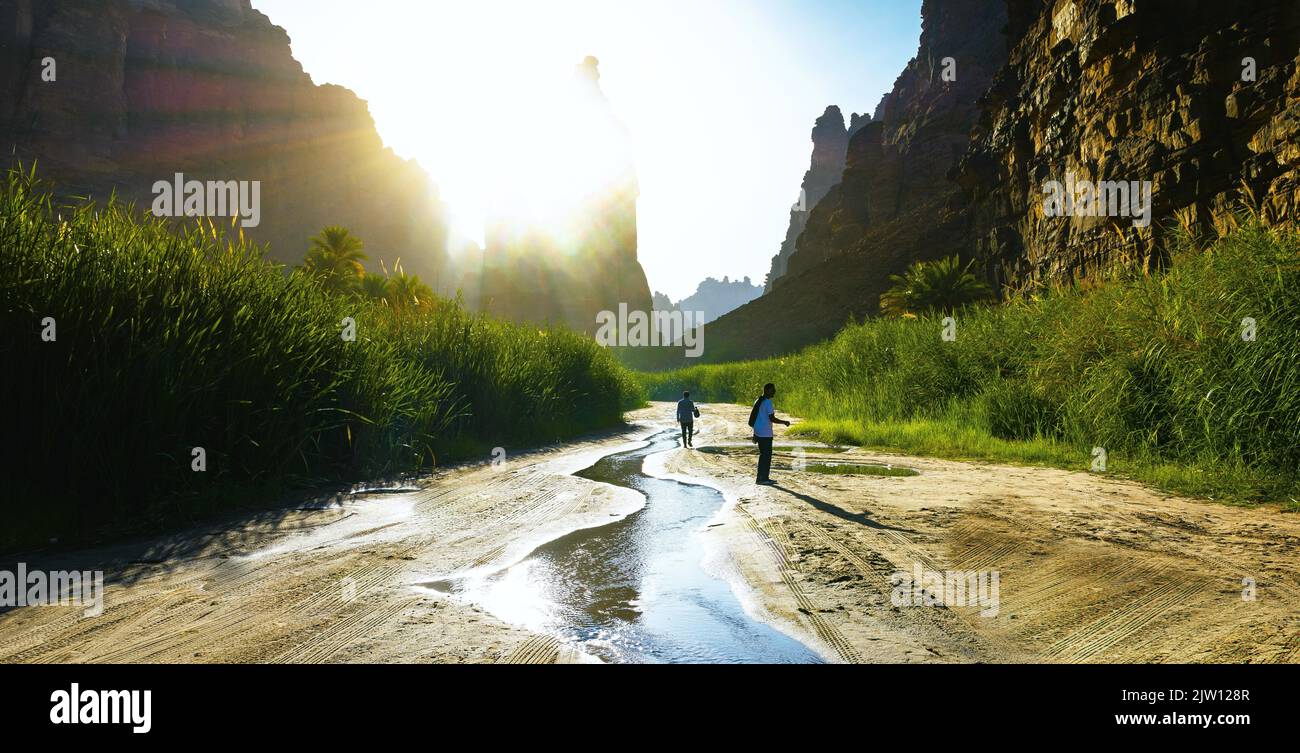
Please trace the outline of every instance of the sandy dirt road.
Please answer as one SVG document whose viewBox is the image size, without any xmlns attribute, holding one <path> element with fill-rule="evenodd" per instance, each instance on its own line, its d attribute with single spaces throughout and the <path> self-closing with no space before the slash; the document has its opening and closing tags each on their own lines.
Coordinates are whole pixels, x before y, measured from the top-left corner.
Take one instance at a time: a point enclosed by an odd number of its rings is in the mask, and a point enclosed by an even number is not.
<svg viewBox="0 0 1300 753">
<path fill-rule="evenodd" d="M 754 458 L 742 406 L 704 406 L 696 450 L 672 450 L 646 459 L 646 473 L 715 487 L 727 498 L 724 508 L 698 532 L 751 613 L 810 645 L 833 662 L 1298 662 L 1300 653 L 1300 519 L 1267 508 L 1245 509 L 1181 499 L 1091 474 L 833 450 L 779 437 L 773 488 L 752 484 Z M 671 406 L 658 404 L 629 415 L 629 428 L 609 435 L 439 472 L 407 492 L 373 494 L 215 523 L 175 536 L 26 560 L 29 569 L 102 569 L 108 581 L 103 615 L 86 618 L 81 607 L 32 607 L 0 613 L 0 662 L 574 662 L 589 658 L 556 638 L 507 624 L 478 607 L 424 587 L 449 576 L 502 569 L 565 532 L 618 520 L 646 503 L 639 493 L 570 476 L 603 455 L 639 446 L 645 437 L 670 427 Z M 963 606 L 895 605 L 896 573 L 997 573 L 996 601 Z M 821 462 L 886 463 L 916 469 L 917 476 L 826 475 L 794 470 L 792 464 Z"/>
</svg>

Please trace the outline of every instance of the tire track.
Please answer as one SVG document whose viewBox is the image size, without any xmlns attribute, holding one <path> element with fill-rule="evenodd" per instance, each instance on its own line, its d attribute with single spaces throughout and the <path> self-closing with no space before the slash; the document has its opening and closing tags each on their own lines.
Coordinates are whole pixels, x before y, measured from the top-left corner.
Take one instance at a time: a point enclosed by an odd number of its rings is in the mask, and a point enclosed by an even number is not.
<svg viewBox="0 0 1300 753">
<path fill-rule="evenodd" d="M 203 617 L 218 611 L 206 598 L 192 598 L 186 601 L 164 603 L 148 609 L 144 615 L 128 614 L 107 624 L 100 625 L 59 642 L 64 647 L 71 642 L 86 638 L 101 631 L 109 631 L 89 641 L 94 646 L 107 646 L 107 653 L 89 654 L 82 660 L 121 663 L 132 663 L 145 660 L 164 651 L 172 644 L 183 645 L 188 642 L 184 637 L 190 626 L 201 623 Z M 42 655 L 33 660 L 42 663 L 61 660 L 59 655 L 50 656 Z M 161 611 L 162 616 L 151 622 L 142 623 L 149 615 Z M 123 633 L 121 643 L 111 640 L 119 633 Z M 161 631 L 164 626 L 168 628 L 165 632 Z"/>
<path fill-rule="evenodd" d="M 378 563 L 362 567 L 344 576 L 329 579 L 326 583 L 332 582 L 334 586 L 330 591 L 334 595 L 322 598 L 320 591 L 314 593 L 285 610 L 286 614 L 300 613 L 312 616 L 318 616 L 339 611 L 354 599 L 382 584 L 399 576 L 404 569 L 400 567 Z"/>
<path fill-rule="evenodd" d="M 189 622 L 193 627 L 178 635 L 170 634 L 118 649 L 100 660 L 115 661 L 144 661 L 163 654 L 186 656 L 192 649 L 224 644 L 252 625 L 272 623 L 278 617 L 294 617 L 317 618 L 337 612 L 363 594 L 398 578 L 405 569 L 400 566 L 377 563 L 363 566 L 349 573 L 342 573 L 317 580 L 318 586 L 311 594 L 285 607 L 259 610 L 255 615 L 244 613 L 242 599 L 233 608 L 237 611 L 221 613 L 210 619 L 206 619 L 214 610 L 203 613 L 201 607 L 190 609 Z M 524 500 L 494 522 L 497 527 L 521 527 L 548 517 L 560 502 L 555 491 L 549 490 Z M 440 541 L 436 533 L 412 538 L 392 554 L 400 558 L 414 557 Z M 276 574 L 265 573 L 260 577 L 255 576 L 232 592 L 222 594 L 223 601 L 229 601 L 257 587 L 262 581 L 272 579 Z M 248 574 L 235 569 L 224 570 L 218 583 L 237 583 Z M 532 474 L 524 479 L 499 479 L 492 486 L 523 486 L 540 474 Z M 492 560 L 501 552 L 491 551 L 479 559 Z M 316 661 L 314 653 L 305 653 L 306 661 Z M 276 661 L 293 661 L 293 653 Z M 327 634 L 334 635 L 335 627 L 327 628 Z M 337 651 L 342 646 L 334 646 L 329 653 Z M 318 632 L 312 640 L 320 640 Z"/>
<path fill-rule="evenodd" d="M 1142 595 L 1141 600 L 1133 600 L 1054 644 L 1045 655 L 1069 663 L 1081 663 L 1110 648 L 1160 617 L 1168 610 L 1185 602 L 1206 587 L 1203 583 L 1192 583 L 1179 586 L 1178 582 L 1171 580 Z"/>
<path fill-rule="evenodd" d="M 1053 569 L 1051 575 L 1038 577 L 1039 582 L 1032 587 L 1013 593 L 1013 598 L 1005 600 L 1017 610 L 1034 611 L 1053 611 L 1047 608 L 1056 603 L 1079 595 L 1079 580 L 1085 576 L 1076 571 L 1068 569 Z M 1133 581 L 1156 581 L 1170 570 L 1168 565 L 1149 565 L 1125 558 L 1103 567 L 1093 563 L 1086 575 L 1087 579 L 1113 590 Z"/>
<path fill-rule="evenodd" d="M 95 643 L 113 646 L 105 653 L 93 656 L 88 660 L 119 663 L 130 663 L 148 661 L 160 656 L 187 657 L 199 649 L 210 650 L 238 637 L 243 631 L 261 624 L 269 624 L 280 618 L 299 616 L 309 618 L 337 611 L 357 596 L 400 574 L 401 568 L 391 565 L 371 564 L 342 575 L 316 579 L 317 588 L 303 598 L 288 604 L 277 603 L 268 608 L 249 609 L 249 600 L 242 597 L 251 595 L 251 586 L 272 578 L 271 574 L 231 593 L 221 594 L 217 605 L 205 598 L 178 603 L 170 602 L 155 608 L 170 611 L 157 622 L 146 626 L 149 637 L 142 640 L 127 640 L 126 644 L 115 644 L 108 638 L 98 638 Z M 344 582 L 352 577 L 350 596 L 344 591 Z"/>
<path fill-rule="evenodd" d="M 923 565 L 925 569 L 937 572 L 942 572 L 948 569 L 937 562 L 933 556 L 923 550 L 914 542 L 901 532 L 890 529 L 883 529 L 878 531 L 879 536 L 891 542 L 911 558 L 914 562 L 918 562 Z"/>
<path fill-rule="evenodd" d="M 1275 653 L 1268 663 L 1295 663 L 1300 661 L 1300 622 L 1296 622 L 1289 626 L 1293 633 L 1289 638 L 1285 639 L 1279 651 Z"/>
<path fill-rule="evenodd" d="M 556 664 L 559 659 L 560 644 L 555 638 L 545 635 L 537 635 L 528 639 L 496 663 L 506 664 Z"/>
<path fill-rule="evenodd" d="M 866 560 L 849 549 L 826 533 L 815 526 L 803 521 L 796 520 L 797 525 L 811 538 L 837 553 L 841 557 L 852 565 L 866 578 L 874 581 L 887 594 L 892 592 L 893 586 L 890 578 L 895 570 L 893 564 L 889 562 L 890 574 L 886 575 Z"/>
<path fill-rule="evenodd" d="M 953 568 L 961 570 L 985 570 L 989 565 L 999 562 L 1022 547 L 1022 542 L 981 523 L 966 519 L 951 528 L 953 533 L 952 544 L 971 544 L 953 556 Z"/>
<path fill-rule="evenodd" d="M 415 598 L 407 598 L 392 602 L 376 610 L 360 609 L 333 624 L 323 632 L 274 658 L 270 663 L 322 663 L 363 635 L 373 631 L 420 601 Z"/>
<path fill-rule="evenodd" d="M 41 642 L 41 643 L 5 657 L 6 663 L 47 663 L 52 655 L 67 655 L 70 647 L 92 633 L 111 626 L 123 620 L 126 616 L 113 616 L 101 620 L 82 622 L 61 634 Z"/>
<path fill-rule="evenodd" d="M 999 658 L 1005 661 L 1007 657 L 1024 654 L 1023 648 L 999 636 L 989 634 L 974 623 L 967 615 L 956 609 L 930 610 L 924 613 L 932 619 L 938 628 L 949 634 L 956 625 L 942 624 L 951 618 L 959 621 L 969 635 L 997 648 L 1001 653 Z M 799 521 L 804 531 L 817 540 L 835 551 L 866 577 L 876 580 L 883 588 L 885 594 L 890 594 L 895 585 L 881 572 L 842 543 L 835 540 L 830 535 L 803 521 Z M 890 576 L 895 572 L 895 566 L 890 562 Z"/>
<path fill-rule="evenodd" d="M 55 616 L 45 622 L 26 628 L 23 633 L 10 641 L 0 653 L 0 663 L 15 663 L 23 661 L 23 657 L 40 650 L 53 635 L 76 628 L 78 623 L 86 619 L 95 619 L 85 617 L 83 607 L 67 607 L 68 612 L 63 615 Z"/>
<path fill-rule="evenodd" d="M 377 563 L 331 573 L 327 555 L 308 554 L 302 546 L 294 550 L 292 537 L 303 530 L 324 528 L 354 516 L 323 507 L 319 524 L 278 531 L 274 541 L 291 543 L 289 552 L 269 552 L 254 559 L 237 550 L 246 537 L 230 537 L 228 555 L 207 554 L 178 561 L 178 566 L 156 576 L 163 589 L 137 581 L 133 587 L 109 587 L 106 612 L 98 618 L 84 618 L 79 607 L 61 615 L 23 617 L 24 627 L 7 630 L 0 649 L 0 661 L 151 661 L 160 657 L 183 661 L 195 653 L 223 646 L 243 654 L 257 649 L 251 631 L 274 636 L 275 645 L 284 646 L 283 639 L 322 623 L 320 618 L 347 610 L 352 599 L 400 579 L 405 566 Z M 525 468 L 513 471 L 482 468 L 454 474 L 408 494 L 413 501 L 410 518 L 353 532 L 341 531 L 326 543 L 340 543 L 381 533 L 403 522 L 414 523 L 415 535 L 384 542 L 380 557 L 409 559 L 443 543 L 461 529 L 492 532 L 526 528 L 555 515 L 557 509 L 571 510 L 587 498 L 581 494 L 556 495 L 571 488 L 553 483 L 564 476 Z"/>
<path fill-rule="evenodd" d="M 264 619 L 264 615 L 241 608 L 224 611 L 214 607 L 197 618 L 188 620 L 184 628 L 178 631 L 155 634 L 142 640 L 87 657 L 87 661 L 110 663 L 143 663 L 169 657 L 192 657 L 200 648 L 207 649 L 220 645 L 223 640 L 233 637 L 232 633 L 244 624 Z"/>
<path fill-rule="evenodd" d="M 778 570 L 783 581 L 793 597 L 800 612 L 806 617 L 814 632 L 826 645 L 832 648 L 845 663 L 863 663 L 863 658 L 854 646 L 832 625 L 819 614 L 816 607 L 791 575 L 796 569 L 788 557 L 783 546 L 779 544 L 768 535 L 750 513 L 742 508 L 736 507 L 743 517 L 746 528 L 757 540 L 761 548 L 767 549 L 776 557 Z"/>
</svg>

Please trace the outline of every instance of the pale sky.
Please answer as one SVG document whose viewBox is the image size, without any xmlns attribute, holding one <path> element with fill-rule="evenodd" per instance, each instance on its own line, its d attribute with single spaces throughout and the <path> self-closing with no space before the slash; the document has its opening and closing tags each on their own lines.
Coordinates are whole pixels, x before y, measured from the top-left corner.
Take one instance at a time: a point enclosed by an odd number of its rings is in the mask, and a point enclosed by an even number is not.
<svg viewBox="0 0 1300 753">
<path fill-rule="evenodd" d="M 678 301 L 706 277 L 749 277 L 759 285 L 781 243 L 811 148 L 809 130 L 827 105 L 838 104 L 844 113 L 871 112 L 916 50 L 920 29 L 918 0 L 300 0 L 253 0 L 253 5 L 290 33 L 294 54 L 315 82 L 345 85 L 368 102 L 381 138 L 401 156 L 417 160 L 437 183 L 450 210 L 453 232 L 481 241 L 483 214 L 504 177 L 502 140 L 530 140 L 530 112 L 541 112 L 550 93 L 570 80 L 574 66 L 587 55 L 599 57 L 602 88 L 630 134 L 640 182 L 638 255 L 653 288 Z"/>
</svg>

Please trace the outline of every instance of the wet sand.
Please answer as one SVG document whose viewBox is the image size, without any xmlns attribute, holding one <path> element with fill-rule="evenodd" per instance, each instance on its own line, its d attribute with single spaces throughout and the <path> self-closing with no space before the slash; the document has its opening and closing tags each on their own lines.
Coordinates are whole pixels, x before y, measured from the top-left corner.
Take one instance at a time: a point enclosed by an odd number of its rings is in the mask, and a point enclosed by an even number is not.
<svg viewBox="0 0 1300 753">
<path fill-rule="evenodd" d="M 723 494 L 723 507 L 697 527 L 709 571 L 727 580 L 748 612 L 835 662 L 1297 662 L 1300 654 L 1300 516 L 1182 499 L 1086 473 L 893 456 L 857 450 L 826 455 L 836 462 L 894 463 L 918 470 L 914 477 L 822 475 L 790 469 L 795 460 L 815 461 L 824 453 L 810 444 L 778 437 L 777 446 L 807 445 L 802 458 L 788 449 L 778 451 L 772 488 L 752 484 L 755 450 L 747 441 L 746 407 L 704 405 L 696 445 L 715 451 L 674 449 L 647 459 L 645 473 L 712 486 Z M 30 607 L 0 614 L 0 662 L 571 662 L 591 659 L 558 637 L 500 619 L 473 603 L 428 587 L 431 582 L 507 569 L 546 542 L 622 519 L 643 507 L 637 492 L 570 475 L 608 454 L 639 447 L 647 436 L 671 428 L 672 406 L 658 404 L 630 415 L 627 430 L 529 453 L 509 453 L 502 465 L 480 464 L 442 471 L 418 484 L 418 489 L 212 523 L 178 535 L 25 560 L 32 569 L 103 569 L 108 582 L 103 615 L 85 618 L 80 607 Z M 895 606 L 891 598 L 896 572 L 998 573 L 997 614 L 985 606 Z M 1254 579 L 1256 599 L 1243 600 L 1245 578 Z"/>
<path fill-rule="evenodd" d="M 646 472 L 716 485 L 730 502 L 704 534 L 732 567 L 753 611 L 850 662 L 1298 662 L 1300 653 L 1300 516 L 1280 513 L 1276 506 L 1241 508 L 1172 496 L 1132 483 L 1081 472 L 928 459 L 859 450 L 829 454 L 797 439 L 777 438 L 777 445 L 807 444 L 801 452 L 778 450 L 772 473 L 776 488 L 753 484 L 756 450 L 747 440 L 746 407 L 710 406 L 699 444 L 723 445 L 723 452 L 682 451 L 663 457 Z M 895 606 L 895 573 L 956 572 L 998 575 L 998 609 L 963 601 L 969 606 Z M 828 475 L 791 470 L 796 461 L 894 465 L 918 470 L 917 476 Z"/>
</svg>

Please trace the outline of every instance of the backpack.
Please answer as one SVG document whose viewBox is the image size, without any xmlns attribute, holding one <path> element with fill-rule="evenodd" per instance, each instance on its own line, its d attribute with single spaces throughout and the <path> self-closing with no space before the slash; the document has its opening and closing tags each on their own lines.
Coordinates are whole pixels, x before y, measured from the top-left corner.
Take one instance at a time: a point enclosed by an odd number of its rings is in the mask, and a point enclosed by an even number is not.
<svg viewBox="0 0 1300 753">
<path fill-rule="evenodd" d="M 758 416 L 759 408 L 766 397 L 760 396 L 754 403 L 749 417 L 748 424 L 752 428 L 755 424 Z"/>
</svg>

